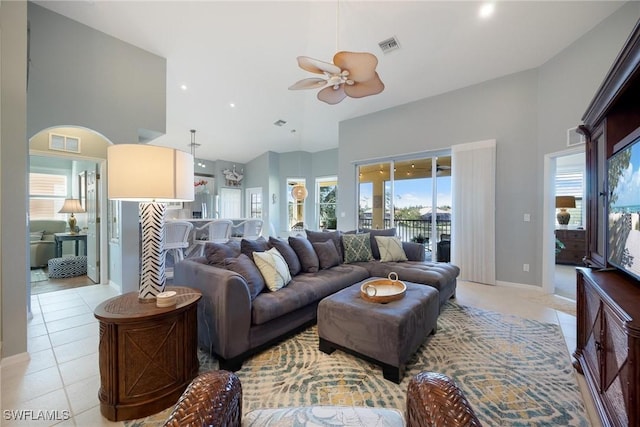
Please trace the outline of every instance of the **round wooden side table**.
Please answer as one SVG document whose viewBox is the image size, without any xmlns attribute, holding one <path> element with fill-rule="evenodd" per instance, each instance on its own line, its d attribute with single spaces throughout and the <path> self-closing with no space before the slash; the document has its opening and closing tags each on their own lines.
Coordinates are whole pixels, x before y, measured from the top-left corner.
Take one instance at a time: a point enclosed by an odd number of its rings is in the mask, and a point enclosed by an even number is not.
<svg viewBox="0 0 640 427">
<path fill-rule="evenodd" d="M 94 315 L 100 321 L 99 356 L 100 384 L 99 395 L 101 414 L 111 421 L 120 421 L 145 417 L 161 411 L 176 403 L 181 394 L 198 372 L 199 366 L 197 354 L 197 302 L 202 297 L 199 291 L 186 287 L 166 287 L 167 291 L 177 291 L 177 305 L 159 309 L 154 302 L 139 302 L 137 292 L 129 293 L 107 300 L 95 308 Z"/>
</svg>

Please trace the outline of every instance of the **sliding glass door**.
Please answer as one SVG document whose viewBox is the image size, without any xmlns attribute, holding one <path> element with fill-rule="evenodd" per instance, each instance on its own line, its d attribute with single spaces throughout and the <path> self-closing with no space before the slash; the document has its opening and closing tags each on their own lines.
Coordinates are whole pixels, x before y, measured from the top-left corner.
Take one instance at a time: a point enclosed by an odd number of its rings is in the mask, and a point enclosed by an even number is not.
<svg viewBox="0 0 640 427">
<path fill-rule="evenodd" d="M 444 255 L 446 244 L 437 244 L 442 240 L 450 240 L 451 228 L 451 157 L 447 155 L 435 157 L 395 159 L 383 162 L 358 165 L 359 187 L 359 228 L 381 229 L 395 227 L 397 236 L 402 240 L 424 243 L 430 254 L 435 257 L 439 246 Z"/>
</svg>

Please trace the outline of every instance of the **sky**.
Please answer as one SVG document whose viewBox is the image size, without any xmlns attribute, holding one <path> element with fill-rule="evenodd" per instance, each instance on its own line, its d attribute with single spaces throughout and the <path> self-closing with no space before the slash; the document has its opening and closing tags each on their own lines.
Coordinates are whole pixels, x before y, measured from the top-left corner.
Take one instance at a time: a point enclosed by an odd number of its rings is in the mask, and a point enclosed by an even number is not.
<svg viewBox="0 0 640 427">
<path fill-rule="evenodd" d="M 631 155 L 629 167 L 623 171 L 619 179 L 616 191 L 618 195 L 618 199 L 615 205 L 616 207 L 635 206 L 640 206 L 640 142 L 636 142 L 631 148 Z"/>
<path fill-rule="evenodd" d="M 420 178 L 422 179 L 402 180 L 398 180 L 394 181 L 395 189 L 395 199 L 394 203 L 397 208 L 402 208 L 412 206 L 420 206 L 427 207 L 431 206 L 432 192 L 432 183 L 431 178 Z M 437 202 L 437 206 L 451 206 L 452 202 L 451 195 L 451 177 L 439 177 L 437 181 L 438 186 L 437 191 L 438 195 Z M 368 206 L 372 206 L 372 184 L 365 184 L 360 186 L 360 207 Z"/>
</svg>

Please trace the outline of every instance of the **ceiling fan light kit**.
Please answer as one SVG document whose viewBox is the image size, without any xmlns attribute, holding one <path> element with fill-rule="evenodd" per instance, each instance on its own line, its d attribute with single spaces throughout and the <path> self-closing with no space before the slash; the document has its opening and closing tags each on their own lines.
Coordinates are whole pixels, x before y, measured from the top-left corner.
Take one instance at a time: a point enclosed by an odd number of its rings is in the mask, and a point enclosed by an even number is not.
<svg viewBox="0 0 640 427">
<path fill-rule="evenodd" d="M 324 88 L 318 92 L 317 98 L 326 103 L 332 105 L 339 103 L 346 97 L 359 98 L 374 95 L 382 92 L 385 87 L 378 74 L 375 70 L 378 63 L 377 57 L 371 53 L 363 52 L 354 52 L 340 51 L 334 55 L 333 63 L 329 63 L 305 56 L 300 56 L 296 59 L 301 69 L 317 74 L 324 74 L 325 78 L 309 78 L 303 79 L 290 86 L 289 90 L 315 89 Z"/>
</svg>

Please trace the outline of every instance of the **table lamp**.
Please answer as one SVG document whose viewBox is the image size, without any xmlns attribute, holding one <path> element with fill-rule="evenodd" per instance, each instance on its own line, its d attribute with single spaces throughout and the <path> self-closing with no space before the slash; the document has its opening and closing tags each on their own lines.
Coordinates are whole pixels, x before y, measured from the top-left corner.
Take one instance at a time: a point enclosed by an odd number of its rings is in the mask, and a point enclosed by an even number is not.
<svg viewBox="0 0 640 427">
<path fill-rule="evenodd" d="M 194 197 L 193 175 L 194 177 L 193 158 L 190 154 L 170 148 L 141 144 L 115 144 L 107 148 L 107 166 L 108 198 L 114 200 L 139 202 L 142 240 L 141 266 L 139 285 L 139 300 L 144 301 L 155 302 L 156 295 L 164 291 L 166 282 L 165 261 L 163 255 L 165 234 L 164 225 L 166 206 L 165 202 L 184 202 L 193 201 Z"/>
<path fill-rule="evenodd" d="M 71 234 L 75 234 L 77 221 L 73 213 L 81 213 L 85 212 L 80 203 L 79 199 L 66 198 L 62 207 L 57 213 L 71 213 L 70 217 L 68 218 L 68 222 Z"/>
<path fill-rule="evenodd" d="M 557 213 L 557 220 L 559 224 L 565 226 L 569 224 L 570 218 L 570 213 L 566 210 L 569 208 L 576 208 L 575 200 L 575 196 L 556 196 L 556 208 L 560 208 L 560 212 Z"/>
</svg>

